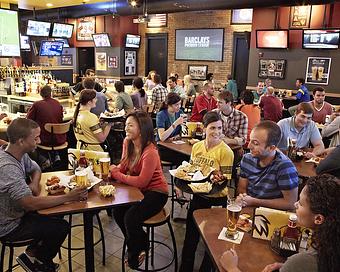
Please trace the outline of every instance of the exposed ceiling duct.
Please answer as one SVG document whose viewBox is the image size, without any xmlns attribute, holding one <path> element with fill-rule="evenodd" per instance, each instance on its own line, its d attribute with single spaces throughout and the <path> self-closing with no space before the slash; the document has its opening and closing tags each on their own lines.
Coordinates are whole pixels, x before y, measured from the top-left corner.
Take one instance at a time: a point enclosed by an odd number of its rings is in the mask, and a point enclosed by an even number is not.
<svg viewBox="0 0 340 272">
<path fill-rule="evenodd" d="M 182 1 L 160 0 L 148 0 L 148 14 L 181 12 L 190 11 L 199 11 L 225 9 L 242 8 L 251 8 L 270 7 L 287 6 L 304 5 L 308 4 L 312 5 L 333 3 L 337 1 L 313 0 L 302 1 L 298 0 L 293 1 L 281 0 L 199 0 L 186 0 Z M 66 18 L 78 18 L 88 16 L 97 16 L 101 15 L 112 14 L 112 1 L 99 3 L 80 5 L 53 9 L 39 10 L 34 13 L 37 20 L 61 19 Z M 131 7 L 126 0 L 115 0 L 117 14 L 124 16 L 131 15 L 143 15 L 143 7 L 135 8 Z M 25 20 L 32 19 L 33 15 L 32 11 L 21 11 L 21 20 Z"/>
</svg>

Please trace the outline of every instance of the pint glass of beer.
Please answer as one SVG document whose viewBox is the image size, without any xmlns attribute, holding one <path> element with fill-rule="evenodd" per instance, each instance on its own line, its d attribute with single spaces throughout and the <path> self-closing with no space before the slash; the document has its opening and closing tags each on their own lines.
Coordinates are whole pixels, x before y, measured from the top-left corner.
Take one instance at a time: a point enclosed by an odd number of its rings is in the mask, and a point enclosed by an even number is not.
<svg viewBox="0 0 340 272">
<path fill-rule="evenodd" d="M 316 80 L 317 79 L 318 67 L 316 66 L 312 66 L 311 70 L 312 68 L 312 80 Z"/>
<path fill-rule="evenodd" d="M 324 67 L 320 66 L 318 68 L 318 80 L 321 81 L 322 81 L 323 77 L 324 69 Z"/>
<path fill-rule="evenodd" d="M 227 206 L 227 229 L 226 234 L 227 238 L 235 240 L 238 236 L 237 226 L 237 222 L 239 218 L 240 213 L 242 209 L 242 207 L 241 203 L 238 203 L 234 201 L 230 201 L 228 205 Z"/>
<path fill-rule="evenodd" d="M 99 161 L 100 162 L 101 176 L 103 180 L 107 180 L 108 179 L 110 163 L 110 158 L 100 158 Z"/>
<path fill-rule="evenodd" d="M 76 177 L 75 183 L 76 181 L 77 186 L 82 187 L 88 187 L 88 185 L 87 172 L 84 170 L 79 170 L 81 171 L 76 171 L 75 174 L 75 179 Z"/>
</svg>

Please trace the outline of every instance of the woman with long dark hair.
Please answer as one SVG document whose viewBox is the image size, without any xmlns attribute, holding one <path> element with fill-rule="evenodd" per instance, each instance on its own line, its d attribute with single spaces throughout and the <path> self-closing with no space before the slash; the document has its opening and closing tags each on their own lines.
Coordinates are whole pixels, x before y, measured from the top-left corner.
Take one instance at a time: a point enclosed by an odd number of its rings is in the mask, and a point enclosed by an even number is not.
<svg viewBox="0 0 340 272">
<path fill-rule="evenodd" d="M 132 85 L 135 91 L 131 96 L 134 108 L 138 110 L 140 110 L 144 107 L 143 106 L 147 104 L 147 95 L 144 89 L 143 88 L 143 82 L 141 78 L 139 77 L 135 77 L 132 83 Z"/>
<path fill-rule="evenodd" d="M 119 182 L 138 187 L 144 195 L 144 199 L 140 202 L 129 206 L 118 207 L 113 210 L 113 214 L 116 221 L 123 233 L 127 243 L 128 251 L 127 261 L 130 268 L 135 269 L 142 263 L 145 252 L 148 248 L 148 238 L 142 227 L 142 223 L 162 210 L 167 201 L 168 195 L 168 188 L 167 183 L 162 171 L 161 164 L 157 148 L 154 142 L 154 138 L 152 120 L 146 112 L 141 111 L 137 111 L 128 115 L 125 128 L 126 136 L 123 145 L 122 159 L 119 166 L 111 165 L 111 176 Z"/>
<path fill-rule="evenodd" d="M 77 140 L 77 149 L 82 149 L 98 151 L 104 151 L 100 145 L 103 141 L 104 142 L 110 131 L 112 125 L 110 123 L 103 127 L 101 125 L 98 117 L 94 114 L 89 111 L 96 106 L 96 91 L 91 89 L 83 89 L 80 94 L 79 101 L 76 107 L 73 120 L 75 136 Z"/>
<path fill-rule="evenodd" d="M 340 180 L 331 175 L 325 174 L 309 179 L 301 192 L 299 201 L 295 203 L 297 216 L 299 225 L 313 229 L 312 243 L 311 248 L 304 252 L 299 253 L 289 257 L 285 263 L 276 263 L 266 266 L 263 272 L 267 272 L 279 270 L 281 272 L 334 272 L 339 271 L 340 265 L 340 185 Z M 235 250 L 228 250 L 222 256 L 220 261 L 223 267 L 228 271 L 239 272 L 238 265 L 238 258 Z"/>
</svg>

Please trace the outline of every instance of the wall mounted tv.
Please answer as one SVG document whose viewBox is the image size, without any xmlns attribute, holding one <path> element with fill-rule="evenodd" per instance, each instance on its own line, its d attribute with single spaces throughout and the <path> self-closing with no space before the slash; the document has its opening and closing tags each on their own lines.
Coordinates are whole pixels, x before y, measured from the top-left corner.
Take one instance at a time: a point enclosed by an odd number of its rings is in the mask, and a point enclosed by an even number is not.
<svg viewBox="0 0 340 272">
<path fill-rule="evenodd" d="M 65 38 L 70 38 L 72 37 L 74 25 L 72 24 L 54 23 L 53 22 L 52 37 Z"/>
<path fill-rule="evenodd" d="M 97 47 L 111 47 L 110 38 L 109 40 L 109 35 L 106 33 L 95 33 L 97 34 L 92 34 L 93 40 L 96 48 Z"/>
<path fill-rule="evenodd" d="M 223 61 L 224 34 L 224 28 L 218 28 L 214 29 L 213 28 L 209 29 L 176 29 L 176 47 L 175 60 L 186 60 L 209 61 Z"/>
<path fill-rule="evenodd" d="M 126 48 L 139 48 L 140 46 L 141 37 L 140 35 L 130 34 L 126 34 L 125 45 Z"/>
<path fill-rule="evenodd" d="M 23 50 L 30 51 L 30 41 L 29 36 L 24 35 L 20 35 L 20 49 Z"/>
<path fill-rule="evenodd" d="M 69 48 L 70 47 L 68 41 L 68 39 L 60 38 L 55 38 L 54 41 L 64 42 L 62 43 L 64 43 L 63 48 Z"/>
<path fill-rule="evenodd" d="M 32 36 L 37 36 L 48 37 L 49 35 L 50 30 L 51 26 L 51 23 L 47 22 L 31 20 L 28 20 L 27 26 L 27 30 L 26 34 Z"/>
<path fill-rule="evenodd" d="M 339 47 L 340 29 L 311 29 L 307 30 L 303 30 L 303 33 L 302 48 L 307 49 L 338 49 Z"/>
<path fill-rule="evenodd" d="M 0 9 L 0 57 L 16 57 L 20 56 L 20 44 L 19 35 L 18 20 L 18 16 L 17 11 L 10 10 L 6 9 Z"/>
<path fill-rule="evenodd" d="M 39 55 L 42 56 L 61 56 L 63 48 L 64 43 L 59 41 L 42 41 L 40 47 Z"/>
<path fill-rule="evenodd" d="M 257 48 L 266 49 L 285 49 L 289 47 L 289 34 L 288 30 L 256 30 L 256 46 Z"/>
</svg>

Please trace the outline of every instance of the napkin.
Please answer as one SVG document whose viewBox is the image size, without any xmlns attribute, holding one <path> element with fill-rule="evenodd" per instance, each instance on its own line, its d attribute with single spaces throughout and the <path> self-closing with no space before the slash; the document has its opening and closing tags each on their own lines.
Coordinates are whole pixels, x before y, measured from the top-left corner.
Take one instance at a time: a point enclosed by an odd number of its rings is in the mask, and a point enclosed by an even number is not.
<svg viewBox="0 0 340 272">
<path fill-rule="evenodd" d="M 224 226 L 220 233 L 218 237 L 219 240 L 222 240 L 237 244 L 240 244 L 243 238 L 244 234 L 244 232 L 238 231 L 238 235 L 237 239 L 233 240 L 226 237 L 226 234 L 227 228 L 225 227 Z"/>
</svg>

